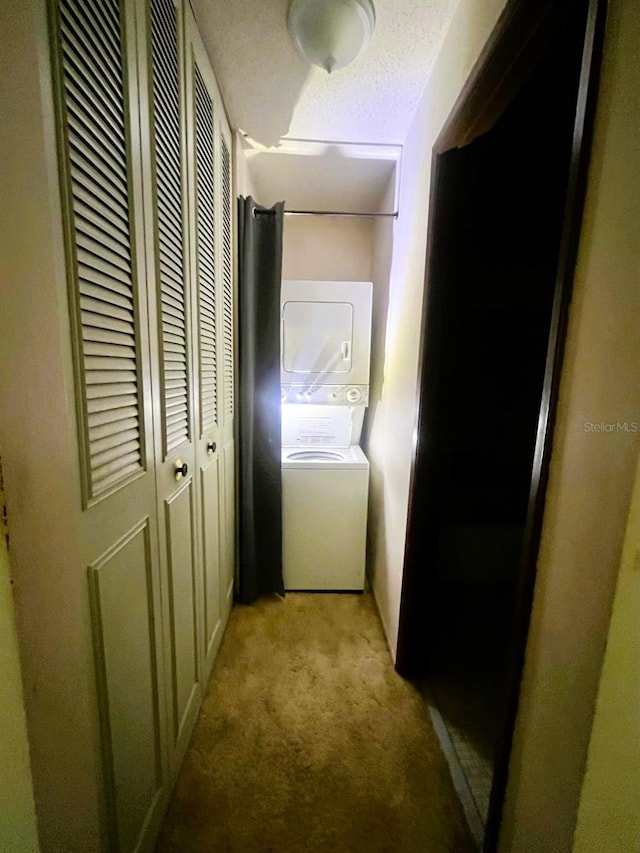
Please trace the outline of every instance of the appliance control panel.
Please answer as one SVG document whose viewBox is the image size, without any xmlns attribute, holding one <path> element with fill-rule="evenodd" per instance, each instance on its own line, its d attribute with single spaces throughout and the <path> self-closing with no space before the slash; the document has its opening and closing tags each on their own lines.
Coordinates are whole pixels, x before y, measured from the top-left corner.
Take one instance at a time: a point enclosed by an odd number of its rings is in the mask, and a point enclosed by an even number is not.
<svg viewBox="0 0 640 853">
<path fill-rule="evenodd" d="M 331 405 L 358 405 L 367 406 L 369 399 L 369 385 L 322 385 L 282 384 L 281 389 L 281 399 L 283 403 L 301 403 Z"/>
</svg>

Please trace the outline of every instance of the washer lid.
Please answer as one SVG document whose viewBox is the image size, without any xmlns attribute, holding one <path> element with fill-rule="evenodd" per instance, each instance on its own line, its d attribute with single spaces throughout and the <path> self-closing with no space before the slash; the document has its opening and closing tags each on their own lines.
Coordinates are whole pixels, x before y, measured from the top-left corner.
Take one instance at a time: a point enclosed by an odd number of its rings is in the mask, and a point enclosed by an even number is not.
<svg viewBox="0 0 640 853">
<path fill-rule="evenodd" d="M 287 459 L 295 461 L 301 460 L 304 461 L 344 461 L 344 455 L 338 452 L 322 450 L 301 450 L 289 453 Z"/>
<path fill-rule="evenodd" d="M 357 444 L 349 447 L 328 449 L 309 446 L 282 447 L 282 469 L 293 469 L 297 468 L 310 470 L 327 469 L 368 469 L 369 463 L 361 448 Z"/>
</svg>

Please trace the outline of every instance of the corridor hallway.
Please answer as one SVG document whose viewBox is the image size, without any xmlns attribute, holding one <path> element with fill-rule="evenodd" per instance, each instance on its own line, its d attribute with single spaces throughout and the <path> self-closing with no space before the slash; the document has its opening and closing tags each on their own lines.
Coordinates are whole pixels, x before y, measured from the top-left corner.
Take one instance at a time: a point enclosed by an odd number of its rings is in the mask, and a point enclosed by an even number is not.
<svg viewBox="0 0 640 853">
<path fill-rule="evenodd" d="M 157 853 L 341 853 L 471 853 L 475 850 L 423 697 L 394 671 L 371 595 L 287 594 L 285 601 L 266 597 L 250 607 L 234 607 L 176 787 L 156 847 Z"/>
</svg>

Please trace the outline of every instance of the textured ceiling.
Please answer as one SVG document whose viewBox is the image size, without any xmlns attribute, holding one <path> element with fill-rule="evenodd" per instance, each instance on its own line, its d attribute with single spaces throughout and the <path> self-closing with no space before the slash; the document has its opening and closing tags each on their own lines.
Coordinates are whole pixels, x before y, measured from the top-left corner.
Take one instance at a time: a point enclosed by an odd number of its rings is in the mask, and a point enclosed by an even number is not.
<svg viewBox="0 0 640 853">
<path fill-rule="evenodd" d="M 366 52 L 351 65 L 330 75 L 319 69 L 307 65 L 289 40 L 286 23 L 288 0 L 192 0 L 194 11 L 221 88 L 232 125 L 264 145 L 275 145 L 284 136 L 306 139 L 354 142 L 403 143 L 457 0 L 374 0 L 376 11 L 376 27 Z"/>
</svg>

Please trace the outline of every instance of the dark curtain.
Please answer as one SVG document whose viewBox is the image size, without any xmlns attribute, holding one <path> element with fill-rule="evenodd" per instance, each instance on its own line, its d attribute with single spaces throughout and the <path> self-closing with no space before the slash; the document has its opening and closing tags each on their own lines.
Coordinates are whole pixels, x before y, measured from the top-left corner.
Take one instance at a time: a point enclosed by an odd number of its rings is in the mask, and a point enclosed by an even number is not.
<svg viewBox="0 0 640 853">
<path fill-rule="evenodd" d="M 265 594 L 276 593 L 284 595 L 282 568 L 282 515 L 280 372 L 280 300 L 284 203 L 267 210 L 256 204 L 251 197 L 238 199 L 239 319 L 239 455 L 240 483 L 239 506 L 239 570 L 236 591 L 238 601 L 248 604 Z"/>
</svg>

